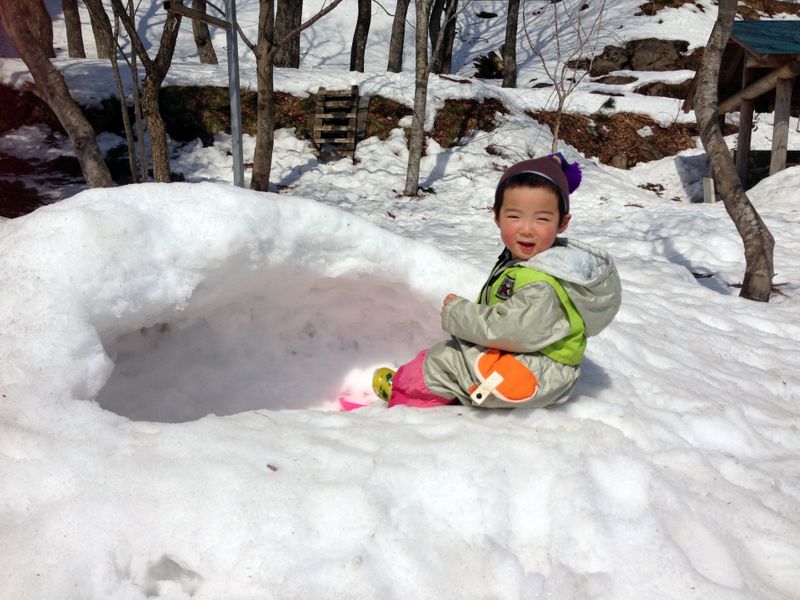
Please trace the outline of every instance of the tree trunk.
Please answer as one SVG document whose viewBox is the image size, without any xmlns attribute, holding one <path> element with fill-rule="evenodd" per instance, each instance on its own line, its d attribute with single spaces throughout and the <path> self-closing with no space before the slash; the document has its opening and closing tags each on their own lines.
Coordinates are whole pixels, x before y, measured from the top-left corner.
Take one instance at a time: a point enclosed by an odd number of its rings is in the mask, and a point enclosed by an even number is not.
<svg viewBox="0 0 800 600">
<path fill-rule="evenodd" d="M 435 48 L 438 41 L 441 28 L 441 20 L 444 9 L 445 0 L 431 0 L 430 11 L 428 22 L 428 32 L 430 48 Z"/>
<path fill-rule="evenodd" d="M 134 20 L 122 4 L 121 0 L 111 0 L 115 16 L 123 23 L 132 45 L 134 51 L 142 62 L 145 69 L 145 77 L 142 85 L 141 100 L 144 119 L 149 133 L 153 166 L 153 179 L 158 182 L 171 182 L 171 172 L 167 148 L 166 129 L 160 111 L 158 100 L 158 92 L 169 69 L 173 55 L 180 26 L 181 16 L 172 12 L 168 13 L 162 33 L 156 58 L 151 59 L 138 35 Z"/>
<path fill-rule="evenodd" d="M 423 149 L 424 137 L 424 129 L 429 71 L 428 58 L 428 21 L 431 5 L 431 0 L 416 0 L 415 75 L 415 92 L 411 131 L 409 143 L 409 155 L 404 194 L 410 196 L 416 196 L 418 191 L 420 164 Z"/>
<path fill-rule="evenodd" d="M 127 97 L 121 75 L 116 51 L 111 57 L 112 70 L 119 99 L 123 124 L 128 150 L 129 167 L 131 176 L 131 183 L 139 183 L 136 157 L 136 153 L 133 132 L 127 102 Z M 118 33 L 119 21 L 115 21 L 114 38 L 118 39 Z"/>
<path fill-rule="evenodd" d="M 159 93 L 160 83 L 153 78 L 147 76 L 142 84 L 141 95 L 142 110 L 150 139 L 150 146 L 153 169 L 153 179 L 157 182 L 171 182 L 171 171 L 168 153 L 166 128 L 160 113 L 158 97 Z"/>
<path fill-rule="evenodd" d="M 351 47 L 350 66 L 350 71 L 364 72 L 364 63 L 365 53 L 371 20 L 371 8 L 372 0 L 358 0 L 358 16 Z"/>
<path fill-rule="evenodd" d="M 54 58 L 55 54 L 53 42 L 53 31 L 52 20 L 45 5 L 44 0 L 26 0 L 19 4 L 19 18 L 23 19 L 22 22 L 26 24 L 26 28 L 44 53 L 45 57 Z"/>
<path fill-rule="evenodd" d="M 696 77 L 695 110 L 702 141 L 708 155 L 717 190 L 722 198 L 726 209 L 743 241 L 746 264 L 745 273 L 740 295 L 749 299 L 768 302 L 772 291 L 774 239 L 748 198 L 739 180 L 736 169 L 720 128 L 718 118 L 718 80 L 722 53 L 730 34 L 737 6 L 737 0 L 720 0 L 717 19 L 704 52 Z"/>
<path fill-rule="evenodd" d="M 257 73 L 257 121 L 256 144 L 254 153 L 251 189 L 259 191 L 268 191 L 274 142 L 274 59 L 273 42 L 275 31 L 275 25 L 274 4 L 273 0 L 260 0 L 259 21 L 259 37 L 256 49 Z"/>
<path fill-rule="evenodd" d="M 80 18 L 77 0 L 63 0 L 62 5 L 65 21 L 67 37 L 68 53 L 70 58 L 85 58 L 85 52 L 82 34 Z"/>
<path fill-rule="evenodd" d="M 502 87 L 511 88 L 516 87 L 517 74 L 516 55 L 516 50 L 518 26 L 518 21 L 520 5 L 520 0 L 508 0 L 508 11 L 506 24 L 505 39 L 503 47 L 503 80 Z"/>
<path fill-rule="evenodd" d="M 275 15 L 275 0 L 259 0 L 258 43 L 254 46 L 248 42 L 248 46 L 255 52 L 257 69 L 257 121 L 256 144 L 253 161 L 253 169 L 250 188 L 259 191 L 268 191 L 274 143 L 274 59 L 281 45 L 290 37 L 313 25 L 317 21 L 341 4 L 343 0 L 334 0 L 328 3 L 316 14 L 282 37 L 277 37 Z"/>
<path fill-rule="evenodd" d="M 302 0 L 278 0 L 277 9 L 275 16 L 274 33 L 274 42 L 280 42 L 280 46 L 276 50 L 273 65 L 277 67 L 299 68 L 300 58 L 300 27 L 302 19 L 302 10 L 303 4 Z M 290 33 L 293 34 L 287 38 Z"/>
<path fill-rule="evenodd" d="M 198 53 L 201 63 L 206 64 L 218 64 L 218 60 L 213 45 L 208 25 L 204 22 L 198 19 L 192 19 L 192 27 L 195 41 Z M 206 0 L 192 0 L 192 8 L 206 14 L 207 10 L 207 4 Z"/>
<path fill-rule="evenodd" d="M 102 0 L 83 0 L 89 14 L 91 25 L 93 32 L 98 59 L 109 59 L 115 50 L 110 21 L 103 5 Z"/>
<path fill-rule="evenodd" d="M 145 138 L 144 131 L 144 120 L 141 101 L 140 91 L 141 87 L 139 78 L 137 57 L 135 52 L 131 52 L 130 59 L 130 67 L 134 108 L 136 134 L 138 145 L 139 166 L 140 170 L 139 177 L 139 181 L 143 182 L 147 181 L 149 172 Z M 127 9 L 130 20 L 133 22 L 135 15 L 135 11 L 134 0 L 128 0 L 128 5 Z"/>
<path fill-rule="evenodd" d="M 442 47 L 438 54 L 440 58 L 437 73 L 450 73 L 452 68 L 452 56 L 455 38 L 456 28 L 456 19 L 458 7 L 458 0 L 448 0 L 446 10 L 446 14 L 443 33 Z"/>
<path fill-rule="evenodd" d="M 396 72 L 398 73 L 402 71 L 404 43 L 406 18 L 410 0 L 397 0 L 391 34 L 389 51 L 387 69 L 390 72 Z"/>
<path fill-rule="evenodd" d="M 71 141 L 85 180 L 90 187 L 106 187 L 112 185 L 112 179 L 97 143 L 94 130 L 70 95 L 69 90 L 63 77 L 51 63 L 39 42 L 27 27 L 26 12 L 22 5 L 25 0 L 0 0 L 0 16 L 9 37 L 34 79 L 35 92 L 46 102 L 56 115 Z"/>
</svg>

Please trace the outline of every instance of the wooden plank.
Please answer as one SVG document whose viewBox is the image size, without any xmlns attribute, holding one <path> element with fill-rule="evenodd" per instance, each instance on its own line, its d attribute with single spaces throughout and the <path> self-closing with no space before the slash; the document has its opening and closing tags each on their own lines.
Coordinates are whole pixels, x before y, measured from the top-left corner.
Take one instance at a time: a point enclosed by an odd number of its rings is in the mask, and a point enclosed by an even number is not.
<svg viewBox="0 0 800 600">
<path fill-rule="evenodd" d="M 794 79 L 780 79 L 776 87 L 776 98 L 774 115 L 772 149 L 770 165 L 770 175 L 786 169 L 790 112 L 793 83 Z"/>
<path fill-rule="evenodd" d="M 800 60 L 794 60 L 793 62 L 786 64 L 780 68 L 773 71 L 738 92 L 733 96 L 724 101 L 721 101 L 719 105 L 719 113 L 723 114 L 737 110 L 743 99 L 754 99 L 776 87 L 779 80 L 791 78 L 800 74 Z"/>
<path fill-rule="evenodd" d="M 341 147 L 354 148 L 355 144 L 356 143 L 352 140 L 322 139 L 317 139 L 313 142 L 320 147 L 328 145 L 337 147 Z"/>
<path fill-rule="evenodd" d="M 358 123 L 358 86 L 352 86 L 348 89 L 340 90 L 329 90 L 321 87 L 317 96 L 316 109 L 313 119 L 312 143 L 316 146 L 320 159 L 336 158 L 353 155 L 357 140 L 356 131 Z"/>
<path fill-rule="evenodd" d="M 354 117 L 321 118 L 320 116 L 316 116 L 314 120 L 315 126 L 328 126 L 353 127 L 356 123 L 356 118 Z"/>
<path fill-rule="evenodd" d="M 354 120 L 358 117 L 356 113 L 342 113 L 338 114 L 315 114 L 315 118 L 321 121 L 342 120 Z"/>
<path fill-rule="evenodd" d="M 323 140 L 329 143 L 340 143 L 342 144 L 356 141 L 355 136 L 346 134 L 342 135 L 341 131 L 321 131 L 313 135 L 315 140 Z"/>
<path fill-rule="evenodd" d="M 347 126 L 322 126 L 320 127 L 315 127 L 315 131 L 327 131 L 346 132 L 353 133 L 355 128 Z"/>
<path fill-rule="evenodd" d="M 349 100 L 345 101 L 338 101 L 340 100 L 333 101 L 325 100 L 322 105 L 323 112 L 330 112 L 334 110 L 351 111 L 354 103 Z"/>
<path fill-rule="evenodd" d="M 313 137 L 318 138 L 338 138 L 355 139 L 354 131 L 350 130 L 315 130 Z"/>
<path fill-rule="evenodd" d="M 319 96 L 323 98 L 338 99 L 353 99 L 358 96 L 346 91 L 326 91 L 320 93 Z"/>
</svg>

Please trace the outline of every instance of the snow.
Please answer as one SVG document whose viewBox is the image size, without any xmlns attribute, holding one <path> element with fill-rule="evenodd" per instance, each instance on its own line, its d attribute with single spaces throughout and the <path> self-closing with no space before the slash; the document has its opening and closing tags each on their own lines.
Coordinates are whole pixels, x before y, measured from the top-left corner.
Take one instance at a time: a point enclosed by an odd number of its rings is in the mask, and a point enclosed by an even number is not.
<svg viewBox="0 0 800 600">
<path fill-rule="evenodd" d="M 786 599 L 800 597 L 800 393 L 800 310 L 800 167 L 790 168 L 763 181 L 747 193 L 775 237 L 775 280 L 781 293 L 764 305 L 737 297 L 744 266 L 741 240 L 721 204 L 690 203 L 708 167 L 700 149 L 624 171 L 596 164 L 566 145 L 561 151 L 584 168 L 584 182 L 574 196 L 569 235 L 610 251 L 621 273 L 624 294 L 621 312 L 609 329 L 590 341 L 581 381 L 567 405 L 551 410 L 486 411 L 453 406 L 425 410 L 375 405 L 349 413 L 336 411 L 337 396 L 368 397 L 371 368 L 408 361 L 420 349 L 442 338 L 438 308 L 449 291 L 473 297 L 501 247 L 489 206 L 500 169 L 514 161 L 548 152 L 551 134 L 523 112 L 546 101 L 538 90 L 500 90 L 493 81 L 461 85 L 436 78 L 431 107 L 449 97 L 498 96 L 516 107 L 492 133 L 477 132 L 450 150 L 428 143 L 420 185 L 433 189 L 415 200 L 400 195 L 407 156 L 403 130 L 359 143 L 356 159 L 321 164 L 291 130 L 277 131 L 273 183 L 285 193 L 258 193 L 232 187 L 229 136 L 218 135 L 213 146 L 173 143 L 173 166 L 188 182 L 90 190 L 0 224 L 0 597 L 49 599 L 476 598 L 663 598 Z M 384 74 L 374 45 L 366 74 L 347 74 L 345 50 L 353 16 L 352 4 L 303 39 L 316 45 L 300 71 L 280 70 L 278 88 L 301 93 L 355 82 L 410 103 L 412 73 Z M 609 22 L 624 24 L 620 37 L 643 31 L 703 44 L 714 14 L 684 7 L 659 13 L 664 19 L 631 16 L 639 2 L 617 2 Z M 71 152 L 65 139 L 37 125 L 0 136 L 0 150 L 28 160 Z M 102 99 L 111 89 L 103 63 L 60 61 L 85 98 Z M 224 67 L 200 67 L 188 59 L 175 64 L 175 80 L 224 82 Z M 26 75 L 18 60 L 1 59 L 2 79 L 19 83 Z M 658 113 L 669 99 L 637 99 L 639 111 Z M 253 27 L 256 4 L 239 0 L 239 14 Z M 598 101 L 585 87 L 574 99 L 578 106 Z M 191 39 L 181 34 L 180 56 L 191 58 Z M 388 17 L 376 17 L 377 39 L 386 36 Z M 662 183 L 662 197 L 639 186 Z M 245 156 L 252 156 L 254 139 L 245 138 Z"/>
</svg>

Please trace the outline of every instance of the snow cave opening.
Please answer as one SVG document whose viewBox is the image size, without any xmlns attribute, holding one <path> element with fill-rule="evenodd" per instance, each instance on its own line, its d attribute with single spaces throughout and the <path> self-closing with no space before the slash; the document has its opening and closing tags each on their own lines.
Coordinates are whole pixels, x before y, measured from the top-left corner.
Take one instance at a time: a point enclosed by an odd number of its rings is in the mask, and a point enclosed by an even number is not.
<svg viewBox="0 0 800 600">
<path fill-rule="evenodd" d="M 351 273 L 340 276 L 321 275 L 296 265 L 280 265 L 198 286 L 187 305 L 160 316 L 157 322 L 145 327 L 101 335 L 106 352 L 115 364 L 112 373 L 96 398 L 101 407 L 132 420 L 175 423 L 197 420 L 211 414 L 222 416 L 257 409 L 302 409 L 335 410 L 348 373 L 381 364 L 400 364 L 441 335 L 435 303 L 410 289 L 408 285 L 371 273 Z M 370 381 L 364 376 L 362 393 L 369 389 Z"/>
</svg>

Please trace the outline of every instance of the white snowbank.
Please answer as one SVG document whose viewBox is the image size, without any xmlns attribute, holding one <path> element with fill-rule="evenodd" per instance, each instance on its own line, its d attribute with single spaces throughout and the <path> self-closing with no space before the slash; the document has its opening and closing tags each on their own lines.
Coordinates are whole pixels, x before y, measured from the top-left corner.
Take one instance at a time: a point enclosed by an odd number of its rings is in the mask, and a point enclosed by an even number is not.
<svg viewBox="0 0 800 600">
<path fill-rule="evenodd" d="M 260 194 L 212 184 L 147 185 L 89 192 L 7 223 L 0 239 L 0 280 L 16 282 L 0 301 L 1 361 L 0 518 L 0 577 L 6 597 L 62 598 L 65 591 L 86 598 L 308 598 L 437 597 L 789 598 L 800 589 L 800 544 L 797 417 L 798 334 L 795 301 L 760 306 L 702 286 L 683 267 L 651 254 L 637 255 L 636 209 L 629 209 L 630 251 L 617 247 L 614 219 L 606 220 L 608 246 L 618 255 L 626 293 L 623 308 L 611 330 L 594 340 L 574 400 L 558 410 L 503 412 L 447 407 L 428 411 L 374 406 L 351 413 L 265 408 L 326 409 L 353 381 L 365 391 L 369 366 L 406 359 L 439 336 L 438 305 L 444 292 L 474 293 L 482 275 L 475 268 L 421 243 L 399 237 L 344 212 L 301 198 Z M 666 226 L 676 233 L 681 224 L 676 212 Z"/>
</svg>

